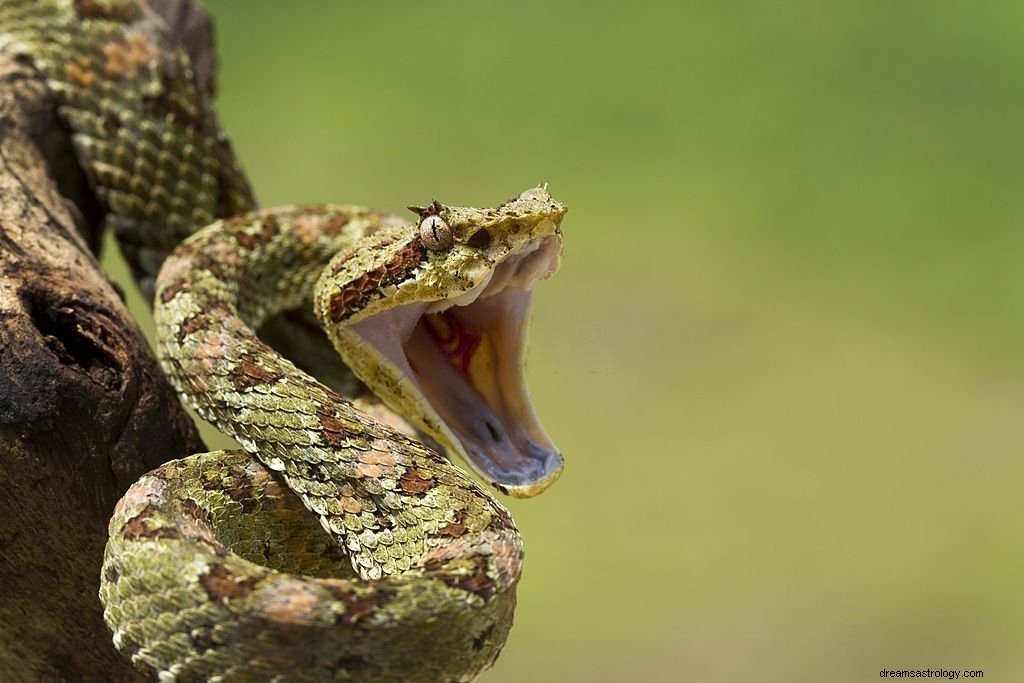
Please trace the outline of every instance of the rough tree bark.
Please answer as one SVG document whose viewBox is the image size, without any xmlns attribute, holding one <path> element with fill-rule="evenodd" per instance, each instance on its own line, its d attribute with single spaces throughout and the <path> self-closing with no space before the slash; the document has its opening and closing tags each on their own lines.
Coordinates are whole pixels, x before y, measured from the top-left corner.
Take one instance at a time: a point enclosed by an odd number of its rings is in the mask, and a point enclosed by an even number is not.
<svg viewBox="0 0 1024 683">
<path fill-rule="evenodd" d="M 42 79 L 31 67 L 0 56 L 0 592 L 0 679 L 6 681 L 79 680 L 136 680 L 139 676 L 113 649 L 96 592 L 109 514 L 120 495 L 138 476 L 167 460 L 202 450 L 201 441 L 123 303 L 118 290 L 101 271 L 94 256 L 102 217 L 72 156 L 65 128 L 57 118 L 55 102 Z M 195 56 L 198 80 L 212 89 L 213 68 L 209 18 L 187 0 L 152 0 L 152 4 Z"/>
</svg>

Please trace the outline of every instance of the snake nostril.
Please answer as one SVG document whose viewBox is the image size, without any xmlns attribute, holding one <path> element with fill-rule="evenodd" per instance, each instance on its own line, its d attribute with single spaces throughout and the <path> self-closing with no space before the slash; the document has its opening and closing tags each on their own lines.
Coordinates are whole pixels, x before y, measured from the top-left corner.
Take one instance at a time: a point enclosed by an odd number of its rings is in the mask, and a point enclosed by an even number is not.
<svg viewBox="0 0 1024 683">
<path fill-rule="evenodd" d="M 491 233 L 485 228 L 480 228 L 467 240 L 467 244 L 472 247 L 478 249 L 484 249 L 491 245 L 492 239 Z"/>
</svg>

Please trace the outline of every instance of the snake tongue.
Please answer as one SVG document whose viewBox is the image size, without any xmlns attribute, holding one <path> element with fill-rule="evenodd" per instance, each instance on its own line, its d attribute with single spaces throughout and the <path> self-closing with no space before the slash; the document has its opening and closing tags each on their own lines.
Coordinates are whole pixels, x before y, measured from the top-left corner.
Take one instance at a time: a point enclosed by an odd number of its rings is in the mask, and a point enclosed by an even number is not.
<svg viewBox="0 0 1024 683">
<path fill-rule="evenodd" d="M 506 287 L 496 294 L 478 299 L 468 306 L 455 306 L 438 313 L 427 313 L 414 329 L 405 349 L 419 386 L 444 424 L 457 438 L 463 455 L 472 467 L 501 491 L 516 497 L 528 497 L 538 494 L 552 484 L 562 469 L 563 459 L 540 424 L 528 393 L 523 370 L 527 319 L 531 297 L 530 291 L 513 287 Z"/>
</svg>

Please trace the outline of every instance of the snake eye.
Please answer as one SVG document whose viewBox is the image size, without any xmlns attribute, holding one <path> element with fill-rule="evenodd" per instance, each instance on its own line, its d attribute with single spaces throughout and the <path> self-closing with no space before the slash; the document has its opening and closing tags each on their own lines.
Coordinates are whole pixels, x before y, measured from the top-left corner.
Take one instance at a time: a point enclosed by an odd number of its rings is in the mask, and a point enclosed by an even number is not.
<svg viewBox="0 0 1024 683">
<path fill-rule="evenodd" d="M 448 224 L 437 215 L 432 215 L 427 217 L 422 220 L 419 227 L 421 240 L 428 250 L 435 251 L 439 251 L 447 249 L 451 247 L 453 243 L 452 231 Z"/>
</svg>

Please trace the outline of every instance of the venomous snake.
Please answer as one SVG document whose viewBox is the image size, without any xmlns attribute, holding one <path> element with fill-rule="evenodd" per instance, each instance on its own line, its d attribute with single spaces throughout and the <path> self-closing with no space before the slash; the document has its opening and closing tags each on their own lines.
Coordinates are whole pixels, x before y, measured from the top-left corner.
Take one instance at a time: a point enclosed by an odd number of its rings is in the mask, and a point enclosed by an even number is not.
<svg viewBox="0 0 1024 683">
<path fill-rule="evenodd" d="M 165 24 L 149 5 L 128 0 L 0 0 L 0 51 L 31 61 L 55 92 L 79 161 L 143 291 L 153 296 L 161 364 L 186 401 L 246 449 L 208 453 L 167 463 L 133 485 L 114 509 L 99 591 L 116 648 L 161 680 L 472 680 L 496 659 L 510 630 L 522 557 L 521 539 L 507 510 L 436 450 L 461 458 L 500 492 L 522 497 L 538 494 L 558 477 L 563 461 L 534 414 L 523 379 L 524 338 L 533 284 L 557 271 L 561 253 L 560 221 L 567 210 L 540 185 L 496 207 L 480 209 L 440 204 L 413 207 L 417 222 L 357 206 L 314 206 L 256 210 L 251 190 L 184 53 L 168 36 Z M 311 301 L 341 358 L 388 407 L 344 398 L 274 351 L 255 332 L 266 319 Z M 427 438 L 423 442 L 393 410 Z"/>
</svg>

